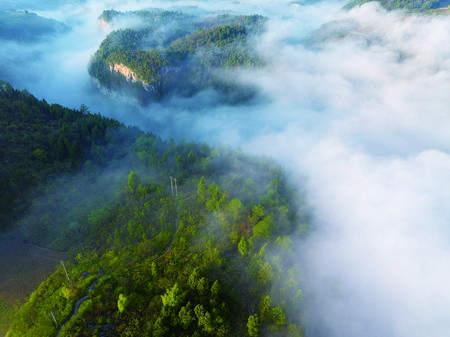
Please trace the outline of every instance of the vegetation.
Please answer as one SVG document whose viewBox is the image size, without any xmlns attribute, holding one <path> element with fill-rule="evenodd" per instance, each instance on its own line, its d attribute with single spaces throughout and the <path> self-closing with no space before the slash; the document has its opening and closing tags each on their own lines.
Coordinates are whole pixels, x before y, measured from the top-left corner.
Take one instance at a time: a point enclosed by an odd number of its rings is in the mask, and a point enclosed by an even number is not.
<svg viewBox="0 0 450 337">
<path fill-rule="evenodd" d="M 113 138 L 113 132 L 124 128 L 123 124 L 96 114 L 90 114 L 84 105 L 78 110 L 67 109 L 57 104 L 48 104 L 45 100 L 39 101 L 25 90 L 21 91 L 13 89 L 8 83 L 0 81 L 0 126 L 2 130 L 0 152 L 0 159 L 2 163 L 0 170 L 0 189 L 3 196 L 0 203 L 0 231 L 4 229 L 26 210 L 42 191 L 36 188 L 61 173 L 75 173 L 88 162 L 100 164 L 119 155 L 112 152 L 105 152 L 107 144 L 113 141 L 118 141 L 117 136 Z"/>
<path fill-rule="evenodd" d="M 15 124 L 2 139 L 18 160 L 7 165 L 13 173 L 24 164 L 29 169 L 21 172 L 21 179 L 30 179 L 29 188 L 21 187 L 20 204 L 16 199 L 13 207 L 23 207 L 15 214 L 24 216 L 28 220 L 17 222 L 26 232 L 30 241 L 70 249 L 71 260 L 66 262 L 70 283 L 62 267 L 43 282 L 18 310 L 4 305 L 0 309 L 0 317 L 15 317 L 7 324 L 8 336 L 82 336 L 302 336 L 302 314 L 301 267 L 291 257 L 294 241 L 300 241 L 308 230 L 306 213 L 297 210 L 302 201 L 299 195 L 289 187 L 278 165 L 269 159 L 246 156 L 226 146 L 210 147 L 205 144 L 165 141 L 156 136 L 88 112 L 86 106 L 75 111 L 38 100 L 25 91 L 14 90 L 8 83 L 2 83 L 0 94 L 2 120 L 14 112 Z M 101 190 L 79 196 L 80 181 L 93 185 L 112 170 L 118 181 L 108 193 L 112 198 L 104 199 Z M 36 142 L 9 142 L 19 137 L 26 137 L 32 134 Z M 18 193 L 4 182 L 1 187 L 4 193 Z M 64 139 L 79 150 L 69 152 Z M 39 199 L 49 199 L 49 193 L 55 195 L 49 205 Z M 44 172 L 55 174 L 53 180 L 44 178 Z M 8 217 L 7 209 L 2 208 L 2 218 Z M 4 152 L 2 159 L 11 158 Z"/>
<path fill-rule="evenodd" d="M 229 103 L 241 103 L 252 98 L 255 90 L 237 85 L 220 74 L 226 69 L 241 67 L 256 67 L 264 64 L 251 47 L 248 40 L 250 35 L 261 32 L 266 19 L 260 15 L 244 16 L 221 15 L 214 18 L 202 19 L 176 12 L 162 11 L 143 11 L 124 13 L 111 10 L 104 12 L 99 18 L 112 23 L 114 18 L 126 15 L 139 17 L 143 22 L 143 29 L 121 29 L 113 32 L 106 37 L 93 57 L 89 69 L 90 74 L 103 86 L 112 89 L 134 86 L 138 91 L 144 89 L 149 93 L 142 96 L 148 99 L 160 99 L 166 96 L 175 94 L 188 97 L 208 88 L 212 88 L 221 94 L 222 100 Z M 124 65 L 134 73 L 136 78 L 143 81 L 144 87 L 135 81 L 131 82 L 121 74 L 111 71 L 111 67 L 116 64 Z"/>
<path fill-rule="evenodd" d="M 398 9 L 407 9 L 413 11 L 426 11 L 431 9 L 435 9 L 440 7 L 440 0 L 376 0 L 385 8 L 389 10 Z M 363 4 L 375 0 L 352 0 L 343 8 L 349 9 Z"/>
</svg>

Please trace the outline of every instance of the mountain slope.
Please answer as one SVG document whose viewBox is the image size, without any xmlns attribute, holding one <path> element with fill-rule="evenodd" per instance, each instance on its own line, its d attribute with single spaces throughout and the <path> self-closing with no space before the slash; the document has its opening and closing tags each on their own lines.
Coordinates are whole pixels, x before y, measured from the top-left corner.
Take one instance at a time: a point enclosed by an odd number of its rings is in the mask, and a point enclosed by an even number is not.
<svg viewBox="0 0 450 337">
<path fill-rule="evenodd" d="M 32 129 L 37 140 L 45 132 L 57 138 L 64 136 L 79 147 L 78 156 L 72 157 L 68 152 L 58 157 L 58 145 L 45 147 L 46 142 L 21 144 L 19 153 L 33 153 L 38 145 L 46 151 L 46 160 L 22 172 L 23 177 L 37 177 L 23 196 L 23 205 L 29 205 L 29 196 L 35 198 L 15 222 L 25 239 L 37 244 L 68 250 L 67 273 L 60 267 L 17 309 L 13 319 L 6 324 L 9 336 L 93 336 L 97 335 L 120 336 L 246 336 L 302 336 L 302 294 L 299 276 L 301 267 L 293 256 L 292 240 L 302 238 L 308 231 L 308 214 L 296 211 L 302 203 L 300 196 L 290 189 L 280 168 L 270 159 L 249 157 L 224 145 L 212 149 L 205 144 L 165 141 L 158 137 L 87 112 L 85 107 L 79 111 L 49 105 L 36 99 L 25 91 L 18 91 L 2 83 L 2 114 L 8 115 L 13 106 L 19 106 L 15 116 L 21 129 L 44 120 L 54 127 L 51 132 L 44 127 Z M 5 138 L 13 151 L 19 144 L 10 141 L 19 135 L 11 133 Z M 106 191 L 104 176 L 110 176 L 114 171 L 114 182 Z M 11 317 L 11 307 L 1 305 L 2 317 Z M 95 120 L 88 132 L 83 135 L 83 121 Z M 41 175 L 51 169 L 55 175 L 53 180 L 43 179 Z M 38 161 L 40 156 L 23 156 L 22 161 Z M 94 185 L 88 193 L 80 191 L 82 185 Z M 99 129 L 95 127 L 103 123 L 109 125 Z M 63 112 L 54 116 L 50 111 Z"/>
</svg>

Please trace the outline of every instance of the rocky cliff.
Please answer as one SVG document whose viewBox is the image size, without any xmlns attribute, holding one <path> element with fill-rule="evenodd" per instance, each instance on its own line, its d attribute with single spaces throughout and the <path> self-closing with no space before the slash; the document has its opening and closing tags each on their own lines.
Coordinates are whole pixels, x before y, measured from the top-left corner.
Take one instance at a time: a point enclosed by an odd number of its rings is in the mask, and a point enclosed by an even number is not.
<svg viewBox="0 0 450 337">
<path fill-rule="evenodd" d="M 147 82 L 142 80 L 138 77 L 136 73 L 126 66 L 122 64 L 110 64 L 109 66 L 112 73 L 114 72 L 119 73 L 125 77 L 128 81 L 133 82 L 137 82 L 141 83 L 144 89 L 149 92 L 154 93 L 158 92 L 159 86 L 160 88 L 160 84 L 159 82 L 155 82 L 151 84 Z"/>
<path fill-rule="evenodd" d="M 140 82 L 143 84 L 148 85 L 148 83 L 139 79 L 136 73 L 135 73 L 130 69 L 126 66 L 122 64 L 110 64 L 110 71 L 119 73 L 126 77 L 129 81 Z"/>
</svg>

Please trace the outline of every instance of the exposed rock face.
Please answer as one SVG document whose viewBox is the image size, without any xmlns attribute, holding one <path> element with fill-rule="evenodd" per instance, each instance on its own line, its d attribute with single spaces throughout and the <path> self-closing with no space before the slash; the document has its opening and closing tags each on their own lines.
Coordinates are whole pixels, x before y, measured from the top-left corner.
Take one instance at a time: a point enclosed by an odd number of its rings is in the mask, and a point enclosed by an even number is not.
<svg viewBox="0 0 450 337">
<path fill-rule="evenodd" d="M 136 73 L 135 73 L 130 69 L 126 66 L 122 64 L 115 64 L 111 65 L 110 63 L 110 71 L 113 72 L 117 72 L 121 74 L 127 78 L 127 80 L 136 82 L 140 82 L 144 84 L 148 85 L 148 83 L 139 79 Z"/>
<path fill-rule="evenodd" d="M 155 94 L 159 92 L 161 86 L 161 82 L 155 82 L 151 84 L 138 78 L 137 74 L 130 69 L 126 66 L 122 64 L 110 64 L 109 67 L 110 67 L 110 71 L 113 72 L 119 73 L 125 77 L 128 81 L 133 82 L 137 82 L 141 83 L 144 89 L 148 92 Z"/>
</svg>

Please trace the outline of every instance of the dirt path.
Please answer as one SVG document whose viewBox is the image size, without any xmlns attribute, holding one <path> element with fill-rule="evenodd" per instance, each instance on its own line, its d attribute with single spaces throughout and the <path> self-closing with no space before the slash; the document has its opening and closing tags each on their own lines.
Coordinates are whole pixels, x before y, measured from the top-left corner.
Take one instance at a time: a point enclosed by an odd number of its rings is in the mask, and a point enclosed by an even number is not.
<svg viewBox="0 0 450 337">
<path fill-rule="evenodd" d="M 15 304 L 17 299 L 22 302 L 27 297 L 54 271 L 60 260 L 68 259 L 65 253 L 54 251 L 23 243 L 18 235 L 9 235 L 1 238 L 0 243 L 0 299 L 10 305 Z"/>
</svg>

